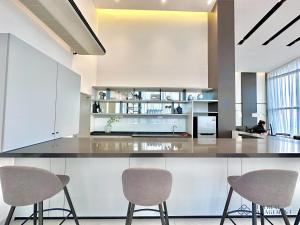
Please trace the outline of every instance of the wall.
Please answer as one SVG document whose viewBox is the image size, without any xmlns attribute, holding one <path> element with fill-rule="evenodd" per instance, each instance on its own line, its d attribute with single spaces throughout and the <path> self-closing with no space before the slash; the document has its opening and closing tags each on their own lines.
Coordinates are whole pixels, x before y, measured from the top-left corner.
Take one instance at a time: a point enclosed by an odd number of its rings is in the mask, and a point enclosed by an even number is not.
<svg viewBox="0 0 300 225">
<path fill-rule="evenodd" d="M 257 123 L 260 119 L 261 120 L 267 121 L 266 100 L 267 102 L 266 95 L 266 73 L 262 72 L 258 72 L 260 73 L 254 73 L 254 76 L 256 76 L 256 102 L 257 112 L 252 116 L 255 116 Z M 242 120 L 242 103 L 243 105 L 242 98 L 242 87 L 241 83 L 242 77 L 242 73 L 240 72 L 236 72 L 235 77 L 235 87 L 236 93 L 235 97 L 236 109 L 236 126 L 241 126 L 243 125 Z"/>
<path fill-rule="evenodd" d="M 82 76 L 82 92 L 90 93 L 90 86 L 94 85 L 96 81 L 97 65 L 97 56 L 75 56 L 69 51 L 69 47 L 55 34 L 41 22 L 28 10 L 16 0 L 7 0 L 3 1 L 0 1 L 0 33 L 11 33 L 59 62 L 67 67 L 71 68 Z M 92 0 L 76 0 L 76 2 L 82 11 L 88 21 L 95 30 L 97 27 L 97 16 L 95 8 L 92 7 L 94 4 Z"/>
<path fill-rule="evenodd" d="M 204 88 L 208 87 L 207 54 L 207 13 L 172 12 L 113 10 L 98 10 L 99 22 L 99 32 L 107 49 L 107 55 L 99 60 L 99 67 L 97 79 L 97 85 L 102 86 L 136 86 L 179 87 L 193 87 Z"/>
</svg>

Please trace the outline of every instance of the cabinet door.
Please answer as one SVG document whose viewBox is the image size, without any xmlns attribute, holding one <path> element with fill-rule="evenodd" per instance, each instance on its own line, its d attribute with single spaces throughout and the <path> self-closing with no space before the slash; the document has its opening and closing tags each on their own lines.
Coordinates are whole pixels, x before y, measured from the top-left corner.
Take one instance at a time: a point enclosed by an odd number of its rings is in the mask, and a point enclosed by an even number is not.
<svg viewBox="0 0 300 225">
<path fill-rule="evenodd" d="M 46 141 L 53 139 L 55 112 L 56 83 L 57 75 L 57 63 L 42 53 L 10 34 L 10 40 L 8 58 L 7 77 L 4 128 L 3 150 L 6 151 L 34 144 Z"/>
<path fill-rule="evenodd" d="M 56 122 L 55 124 L 56 138 L 69 136 L 75 134 L 79 134 L 79 126 L 80 104 L 80 76 L 69 69 L 59 64 L 58 67 L 57 91 L 56 110 Z"/>
</svg>

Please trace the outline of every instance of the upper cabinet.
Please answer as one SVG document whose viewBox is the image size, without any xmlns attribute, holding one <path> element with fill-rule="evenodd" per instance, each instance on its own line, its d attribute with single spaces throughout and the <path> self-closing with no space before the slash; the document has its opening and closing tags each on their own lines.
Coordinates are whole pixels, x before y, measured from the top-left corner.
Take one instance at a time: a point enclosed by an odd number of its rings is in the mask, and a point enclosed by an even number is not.
<svg viewBox="0 0 300 225">
<path fill-rule="evenodd" d="M 5 73 L 1 73 L 2 79 L 5 81 L 2 88 L 5 89 L 3 98 L 4 102 L 2 120 L 2 151 L 7 151 L 34 144 L 78 133 L 79 118 L 80 90 L 80 76 L 59 64 L 47 56 L 22 41 L 11 35 L 2 34 L 1 36 L 7 36 L 7 54 L 1 56 L 0 61 L 6 62 L 6 68 Z"/>
<path fill-rule="evenodd" d="M 80 109 L 80 90 L 80 76 L 65 67 L 61 65 L 58 65 L 57 90 L 56 113 L 56 118 L 55 129 L 56 137 L 65 137 L 71 135 L 75 133 L 79 133 L 79 123 L 75 123 L 74 121 L 79 121 Z"/>
<path fill-rule="evenodd" d="M 42 21 L 51 29 L 70 46 L 73 52 L 82 55 L 104 55 L 106 51 L 102 44 L 81 12 L 73 0 L 18 0 Z"/>
</svg>

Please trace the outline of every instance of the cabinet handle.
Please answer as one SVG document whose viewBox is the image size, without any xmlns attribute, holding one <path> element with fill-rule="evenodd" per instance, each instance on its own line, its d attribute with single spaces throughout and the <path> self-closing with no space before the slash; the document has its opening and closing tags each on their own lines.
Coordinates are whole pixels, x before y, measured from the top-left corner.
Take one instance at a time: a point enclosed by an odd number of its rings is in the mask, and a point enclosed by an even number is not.
<svg viewBox="0 0 300 225">
<path fill-rule="evenodd" d="M 56 134 L 60 134 L 59 133 L 57 130 Z"/>
<path fill-rule="evenodd" d="M 53 133 L 55 132 L 51 133 L 53 135 L 56 133 Z"/>
</svg>

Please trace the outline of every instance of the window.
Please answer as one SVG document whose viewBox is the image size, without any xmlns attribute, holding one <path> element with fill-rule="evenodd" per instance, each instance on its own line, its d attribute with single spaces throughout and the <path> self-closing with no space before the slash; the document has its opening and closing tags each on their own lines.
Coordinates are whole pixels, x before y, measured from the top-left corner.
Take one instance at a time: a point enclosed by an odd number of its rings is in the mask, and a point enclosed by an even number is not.
<svg viewBox="0 0 300 225">
<path fill-rule="evenodd" d="M 293 135 L 300 135 L 300 58 L 299 58 L 269 73 L 267 77 L 267 87 L 268 109 L 269 122 L 273 128 L 273 133 L 285 133 Z"/>
</svg>

